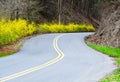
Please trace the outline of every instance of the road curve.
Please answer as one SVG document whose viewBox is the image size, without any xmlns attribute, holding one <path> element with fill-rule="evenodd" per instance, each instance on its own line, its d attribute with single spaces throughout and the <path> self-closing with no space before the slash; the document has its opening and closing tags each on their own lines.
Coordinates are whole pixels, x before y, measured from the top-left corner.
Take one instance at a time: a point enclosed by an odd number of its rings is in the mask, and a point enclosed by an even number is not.
<svg viewBox="0 0 120 82">
<path fill-rule="evenodd" d="M 114 64 L 114 63 L 111 58 L 88 47 L 85 43 L 84 41 L 84 37 L 92 33 L 71 33 L 69 34 L 51 34 L 41 35 L 33 38 L 25 42 L 23 46 L 19 52 L 11 56 L 6 57 L 4 58 L 0 58 L 0 82 L 97 82 L 106 75 L 116 69 L 116 67 Z"/>
</svg>

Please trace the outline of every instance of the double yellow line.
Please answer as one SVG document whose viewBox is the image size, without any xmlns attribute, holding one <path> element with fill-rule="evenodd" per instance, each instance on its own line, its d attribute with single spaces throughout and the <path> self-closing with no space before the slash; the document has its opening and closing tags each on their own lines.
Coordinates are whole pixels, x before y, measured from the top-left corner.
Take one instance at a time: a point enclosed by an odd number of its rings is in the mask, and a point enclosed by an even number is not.
<svg viewBox="0 0 120 82">
<path fill-rule="evenodd" d="M 64 58 L 64 54 L 60 49 L 58 45 L 58 42 L 59 38 L 63 36 L 64 35 L 60 35 L 56 37 L 55 37 L 53 41 L 53 46 L 56 51 L 57 51 L 58 55 L 57 57 L 41 65 L 28 69 L 14 74 L 1 78 L 0 77 L 0 82 L 3 82 L 8 81 L 12 79 L 14 79 L 18 77 L 23 76 L 36 71 L 44 68 L 48 66 L 52 65 L 56 63 Z"/>
</svg>

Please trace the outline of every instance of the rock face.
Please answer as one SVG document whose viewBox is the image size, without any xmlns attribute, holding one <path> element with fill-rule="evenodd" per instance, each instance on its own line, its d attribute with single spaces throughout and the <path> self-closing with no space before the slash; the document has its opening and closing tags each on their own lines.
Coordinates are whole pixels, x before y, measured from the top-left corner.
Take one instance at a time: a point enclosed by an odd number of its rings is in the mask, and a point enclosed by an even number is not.
<svg viewBox="0 0 120 82">
<path fill-rule="evenodd" d="M 95 44 L 108 46 L 115 47 L 119 47 L 120 49 L 120 2 L 115 2 L 117 3 L 112 3 L 110 4 L 106 7 L 105 8 L 103 11 L 102 17 L 101 19 L 101 23 L 99 27 L 94 35 L 90 35 L 88 38 L 88 41 L 95 43 Z"/>
</svg>

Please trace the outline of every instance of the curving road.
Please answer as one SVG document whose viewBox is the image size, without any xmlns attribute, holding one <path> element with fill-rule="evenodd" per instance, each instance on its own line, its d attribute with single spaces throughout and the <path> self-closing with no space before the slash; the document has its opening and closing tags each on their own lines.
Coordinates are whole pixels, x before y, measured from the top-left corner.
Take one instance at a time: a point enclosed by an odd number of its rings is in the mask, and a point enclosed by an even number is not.
<svg viewBox="0 0 120 82">
<path fill-rule="evenodd" d="M 26 41 L 23 46 L 19 52 L 11 56 L 9 56 L 4 58 L 0 58 L 0 82 L 97 82 L 102 78 L 109 73 L 110 73 L 117 68 L 111 58 L 88 47 L 85 43 L 84 41 L 84 37 L 92 33 L 70 33 L 68 34 L 49 34 L 37 36 Z"/>
</svg>

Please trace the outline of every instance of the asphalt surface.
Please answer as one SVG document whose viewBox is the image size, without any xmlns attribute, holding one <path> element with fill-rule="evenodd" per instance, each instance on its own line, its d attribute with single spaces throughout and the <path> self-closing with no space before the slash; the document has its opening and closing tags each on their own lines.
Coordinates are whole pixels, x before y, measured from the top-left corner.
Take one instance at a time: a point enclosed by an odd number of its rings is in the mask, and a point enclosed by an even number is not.
<svg viewBox="0 0 120 82">
<path fill-rule="evenodd" d="M 84 37 L 92 33 L 70 33 L 68 34 L 63 35 L 59 34 L 50 34 L 40 35 L 32 38 L 26 41 L 23 46 L 19 52 L 13 55 L 7 57 L 1 58 L 0 59 L 0 82 L 97 82 L 102 78 L 117 68 L 114 64 L 114 61 L 109 57 L 90 48 L 86 45 L 84 41 Z"/>
</svg>

